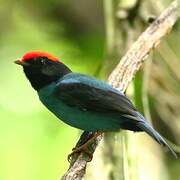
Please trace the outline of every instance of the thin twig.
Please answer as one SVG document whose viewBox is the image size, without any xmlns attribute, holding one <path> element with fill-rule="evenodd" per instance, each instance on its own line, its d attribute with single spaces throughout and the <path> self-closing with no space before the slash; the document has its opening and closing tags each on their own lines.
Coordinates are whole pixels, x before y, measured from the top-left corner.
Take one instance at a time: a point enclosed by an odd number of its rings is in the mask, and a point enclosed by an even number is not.
<svg viewBox="0 0 180 180">
<path fill-rule="evenodd" d="M 165 9 L 159 17 L 141 34 L 137 40 L 131 47 L 127 53 L 123 57 L 120 61 L 120 62 L 110 75 L 108 80 L 109 84 L 123 92 L 124 92 L 140 67 L 149 54 L 151 50 L 155 48 L 160 42 L 160 41 L 166 34 L 170 32 L 173 26 L 179 17 L 179 0 L 176 0 L 171 3 L 167 9 Z M 81 180 L 83 177 L 85 173 L 86 167 L 88 160 L 87 161 L 87 156 L 82 152 L 76 157 L 72 160 L 70 167 L 68 170 L 61 179 L 64 180 Z M 93 144 L 92 152 L 92 156 L 98 144 L 101 140 L 103 136 L 99 136 Z"/>
</svg>

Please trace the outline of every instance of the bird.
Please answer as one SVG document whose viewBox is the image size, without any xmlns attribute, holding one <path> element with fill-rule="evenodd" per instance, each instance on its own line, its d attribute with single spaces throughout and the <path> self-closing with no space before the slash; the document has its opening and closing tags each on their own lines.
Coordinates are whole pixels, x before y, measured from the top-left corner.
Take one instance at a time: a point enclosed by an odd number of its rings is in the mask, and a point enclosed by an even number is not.
<svg viewBox="0 0 180 180">
<path fill-rule="evenodd" d="M 174 151 L 163 138 L 150 124 L 140 112 L 136 109 L 132 103 L 124 93 L 114 88 L 106 82 L 99 80 L 94 77 L 80 73 L 72 72 L 70 68 L 64 64 L 61 60 L 50 53 L 38 51 L 26 52 L 22 57 L 14 62 L 23 67 L 24 72 L 32 87 L 36 90 L 40 100 L 46 107 L 50 111 L 59 119 L 71 126 L 85 131 L 99 134 L 103 132 L 116 132 L 120 130 L 128 130 L 136 132 L 145 132 L 149 135 L 158 143 L 167 149 L 176 157 L 178 157 Z"/>
</svg>

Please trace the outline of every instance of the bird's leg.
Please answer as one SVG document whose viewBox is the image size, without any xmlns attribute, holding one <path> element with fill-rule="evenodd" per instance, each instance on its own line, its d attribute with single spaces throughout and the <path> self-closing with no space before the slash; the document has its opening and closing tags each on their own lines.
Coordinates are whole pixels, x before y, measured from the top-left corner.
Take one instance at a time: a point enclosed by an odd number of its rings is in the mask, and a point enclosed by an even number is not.
<svg viewBox="0 0 180 180">
<path fill-rule="evenodd" d="M 102 132 L 95 132 L 97 133 L 87 132 L 85 131 L 81 136 L 80 140 L 77 144 L 75 148 L 72 149 L 72 154 L 71 152 L 68 156 L 68 160 L 70 163 L 71 159 L 71 158 L 74 154 L 82 152 L 82 151 L 88 155 L 89 159 L 88 161 L 90 162 L 92 159 L 92 153 L 90 153 L 89 146 L 98 136 L 102 134 Z"/>
</svg>

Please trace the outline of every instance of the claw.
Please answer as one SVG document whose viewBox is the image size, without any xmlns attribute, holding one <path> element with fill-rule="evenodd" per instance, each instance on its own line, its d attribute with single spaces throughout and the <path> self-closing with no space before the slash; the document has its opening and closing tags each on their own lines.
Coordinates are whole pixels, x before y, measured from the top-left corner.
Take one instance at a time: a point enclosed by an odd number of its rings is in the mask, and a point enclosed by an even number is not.
<svg viewBox="0 0 180 180">
<path fill-rule="evenodd" d="M 90 162 L 92 160 L 93 156 L 92 152 L 90 151 L 89 146 L 93 141 L 93 140 L 101 134 L 103 133 L 98 132 L 90 135 L 92 135 L 92 137 L 88 138 L 87 141 L 84 142 L 76 145 L 76 147 L 72 149 L 72 154 L 71 152 L 68 156 L 68 162 L 71 163 L 72 159 L 73 156 L 78 153 L 84 152 L 88 157 L 89 158 L 85 161 Z"/>
<path fill-rule="evenodd" d="M 71 163 L 71 161 L 74 155 L 78 154 L 82 152 L 86 154 L 88 156 L 87 161 L 88 162 L 90 162 L 92 160 L 93 156 L 93 154 L 88 150 L 88 146 L 86 150 L 86 148 L 82 148 L 80 147 L 78 148 L 73 148 L 72 151 L 73 152 L 68 155 L 68 162 Z"/>
</svg>

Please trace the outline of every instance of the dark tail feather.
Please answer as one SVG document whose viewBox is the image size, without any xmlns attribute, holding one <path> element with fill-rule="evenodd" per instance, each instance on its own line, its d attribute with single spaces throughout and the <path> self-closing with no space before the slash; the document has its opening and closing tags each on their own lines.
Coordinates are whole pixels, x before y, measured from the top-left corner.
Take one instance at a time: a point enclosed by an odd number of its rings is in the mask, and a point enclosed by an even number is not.
<svg viewBox="0 0 180 180">
<path fill-rule="evenodd" d="M 173 149 L 171 148 L 161 136 L 161 135 L 152 128 L 147 122 L 143 121 L 139 121 L 136 125 L 141 129 L 147 133 L 161 145 L 164 147 L 165 147 L 172 153 L 175 158 L 177 158 L 177 156 Z"/>
</svg>

